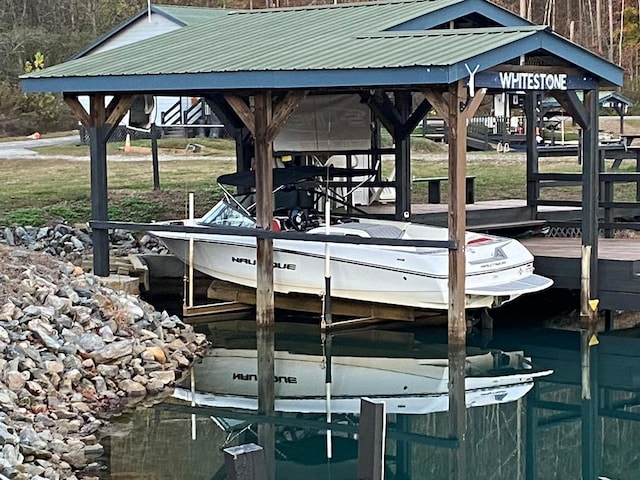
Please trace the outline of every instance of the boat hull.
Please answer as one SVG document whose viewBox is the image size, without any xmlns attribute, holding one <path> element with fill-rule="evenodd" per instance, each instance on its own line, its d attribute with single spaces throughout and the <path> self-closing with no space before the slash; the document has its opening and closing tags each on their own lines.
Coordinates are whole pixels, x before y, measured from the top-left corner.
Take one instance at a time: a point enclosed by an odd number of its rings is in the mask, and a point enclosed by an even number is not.
<svg viewBox="0 0 640 480">
<path fill-rule="evenodd" d="M 274 243 L 274 290 L 278 293 L 297 293 L 320 296 L 324 295 L 326 286 L 324 274 L 327 252 L 330 258 L 331 295 L 338 298 L 396 305 L 425 309 L 446 310 L 448 306 L 448 250 L 440 248 L 386 247 L 370 245 L 331 244 L 327 251 L 324 243 L 319 242 L 276 239 Z M 549 279 L 533 274 L 532 257 L 520 243 L 510 239 L 488 247 L 467 247 L 466 308 L 482 308 L 499 306 L 524 294 L 539 291 L 549 287 L 553 283 Z M 188 264 L 192 257 L 194 268 L 214 278 L 249 287 L 256 288 L 256 240 L 252 237 L 217 235 L 193 235 L 193 257 L 189 252 L 189 235 L 172 232 L 153 232 L 162 239 L 172 253 Z"/>
</svg>

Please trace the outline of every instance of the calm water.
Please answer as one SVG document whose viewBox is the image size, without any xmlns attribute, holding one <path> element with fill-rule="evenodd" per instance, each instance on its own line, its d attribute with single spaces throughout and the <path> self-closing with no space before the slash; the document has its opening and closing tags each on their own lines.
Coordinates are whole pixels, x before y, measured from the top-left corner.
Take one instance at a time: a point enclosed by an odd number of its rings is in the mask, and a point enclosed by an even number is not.
<svg viewBox="0 0 640 480">
<path fill-rule="evenodd" d="M 482 401 L 491 404 L 467 408 L 466 465 L 469 479 L 581 479 L 583 469 L 591 475 L 583 478 L 640 479 L 640 329 L 600 334 L 599 344 L 592 347 L 592 397 L 585 400 L 581 386 L 580 332 L 542 328 L 542 316 L 532 320 L 498 318 L 492 336 L 475 330 L 468 339 L 468 358 L 490 351 L 523 351 L 535 369 L 552 369 L 554 374 L 536 379 L 535 386 L 518 401 L 506 401 L 512 393 L 507 387 L 493 391 Z M 110 435 L 103 440 L 107 453 L 102 460 L 108 467 L 101 478 L 124 479 L 226 479 L 223 448 L 256 441 L 260 418 L 247 409 L 235 412 L 212 406 L 189 410 L 189 402 L 173 399 L 113 420 Z M 277 351 L 286 351 L 311 361 L 301 370 L 275 371 L 282 388 L 301 388 L 310 377 L 322 386 L 326 379 L 327 353 L 330 357 L 333 391 L 339 388 L 392 388 L 393 379 L 375 368 L 398 361 L 415 362 L 414 358 L 446 358 L 446 330 L 412 325 L 388 325 L 332 336 L 328 349 L 316 325 L 292 316 L 278 319 L 275 343 Z M 332 414 L 332 459 L 328 461 L 324 413 L 278 413 L 275 438 L 276 479 L 357 479 L 358 415 L 345 412 Z M 448 479 L 454 453 L 448 440 L 450 417 L 447 412 L 387 414 L 386 479 Z M 195 371 L 195 391 L 213 391 L 235 387 L 222 385 L 234 376 L 241 395 L 226 398 L 227 402 L 243 402 L 242 389 L 257 389 L 253 373 L 237 353 L 254 351 L 257 345 L 253 321 L 241 320 L 201 326 L 220 353 L 216 359 L 207 358 Z M 339 366 L 338 358 L 365 358 L 370 370 Z M 417 408 L 439 410 L 437 395 L 423 396 Z M 286 408 L 303 411 L 319 404 L 308 398 Z M 408 399 L 401 409 L 410 410 L 416 406 Z M 190 382 L 183 384 L 190 391 Z"/>
</svg>

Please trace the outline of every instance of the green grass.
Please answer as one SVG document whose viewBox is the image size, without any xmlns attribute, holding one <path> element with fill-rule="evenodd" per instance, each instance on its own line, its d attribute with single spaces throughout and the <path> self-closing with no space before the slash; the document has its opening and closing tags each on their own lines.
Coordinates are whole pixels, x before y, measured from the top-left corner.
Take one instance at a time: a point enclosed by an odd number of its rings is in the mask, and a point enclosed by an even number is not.
<svg viewBox="0 0 640 480">
<path fill-rule="evenodd" d="M 159 163 L 160 190 L 154 190 L 152 164 L 150 160 L 109 160 L 107 165 L 110 218 L 115 220 L 143 222 L 185 217 L 188 193 L 194 192 L 196 200 L 196 215 L 202 215 L 220 197 L 221 191 L 215 180 L 219 175 L 235 171 L 235 162 L 212 157 L 171 160 L 164 160 Z M 61 218 L 71 223 L 88 221 L 91 217 L 90 161 L 65 158 L 30 158 L 26 159 L 5 159 L 0 164 L 0 225 L 26 225 L 41 226 Z M 476 200 L 524 199 L 526 194 L 526 164 L 523 154 L 487 152 L 468 153 L 467 174 L 476 176 Z M 425 141 L 423 148 L 418 141 L 410 173 L 415 177 L 447 176 L 447 154 L 437 148 L 435 153 L 430 153 L 431 146 Z M 540 172 L 579 172 L 581 168 L 576 159 L 540 159 Z M 542 198 L 580 199 L 580 187 L 544 188 Z M 427 195 L 425 183 L 414 183 L 412 187 L 412 203 L 424 203 Z M 635 197 L 634 184 L 616 186 L 616 200 L 629 200 Z M 384 160 L 383 165 L 383 177 L 391 176 L 394 164 L 393 160 Z M 631 171 L 631 164 L 627 162 L 623 169 Z M 443 197 L 446 202 L 446 188 Z"/>
</svg>

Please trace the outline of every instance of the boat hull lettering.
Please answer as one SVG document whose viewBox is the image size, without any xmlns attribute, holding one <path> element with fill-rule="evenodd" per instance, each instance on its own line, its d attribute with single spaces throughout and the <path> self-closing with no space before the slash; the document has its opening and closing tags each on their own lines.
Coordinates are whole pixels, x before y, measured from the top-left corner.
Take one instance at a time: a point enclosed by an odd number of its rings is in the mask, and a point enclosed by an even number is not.
<svg viewBox="0 0 640 480">
<path fill-rule="evenodd" d="M 273 262 L 273 268 L 277 269 L 290 270 L 296 270 L 296 264 L 277 262 Z M 233 257 L 232 255 L 231 260 L 232 262 L 250 265 L 256 265 L 256 260 L 242 257 Z"/>
</svg>

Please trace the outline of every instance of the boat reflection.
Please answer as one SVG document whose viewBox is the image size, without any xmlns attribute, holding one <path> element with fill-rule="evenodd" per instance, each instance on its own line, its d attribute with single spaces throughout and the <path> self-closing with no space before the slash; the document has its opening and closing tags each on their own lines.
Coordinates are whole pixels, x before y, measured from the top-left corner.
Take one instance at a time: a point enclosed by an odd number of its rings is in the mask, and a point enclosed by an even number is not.
<svg viewBox="0 0 640 480">
<path fill-rule="evenodd" d="M 598 334 L 599 344 L 592 346 L 593 394 L 589 400 L 581 398 L 580 332 L 518 326 L 508 324 L 496 327 L 490 347 L 507 351 L 523 350 L 535 367 L 552 370 L 554 374 L 536 379 L 534 388 L 520 401 L 467 409 L 467 471 L 474 473 L 469 478 L 502 480 L 564 478 L 568 479 L 605 477 L 626 480 L 636 480 L 640 464 L 640 329 Z M 276 425 L 276 479 L 283 480 L 306 478 L 329 480 L 357 478 L 357 453 L 358 416 L 353 414 L 334 414 L 330 428 L 333 434 L 333 460 L 327 462 L 324 431 L 328 427 L 323 414 L 290 414 L 259 415 L 256 411 L 211 407 L 193 408 L 187 403 L 171 399 L 161 404 L 112 419 L 114 435 L 101 441 L 107 448 L 103 462 L 111 476 L 103 478 L 223 480 L 227 477 L 221 448 L 257 441 L 258 424 L 266 421 Z M 459 445 L 449 434 L 450 414 L 443 412 L 426 415 L 388 415 L 385 478 L 392 480 L 448 480 L 451 459 Z M 336 357 L 429 358 L 428 350 L 440 345 L 441 353 L 437 358 L 446 358 L 446 331 L 407 326 L 405 331 L 378 328 L 351 334 L 340 334 L 333 337 L 332 352 Z M 299 324 L 286 324 L 282 315 L 277 322 L 276 349 L 294 354 L 323 356 L 319 328 Z M 255 349 L 255 321 L 209 325 L 209 339 L 216 348 Z M 192 437 L 192 414 L 197 416 L 197 437 Z M 483 345 L 476 335 L 467 339 L 469 344 Z M 487 350 L 471 346 L 470 352 Z"/>
<path fill-rule="evenodd" d="M 447 345 L 443 343 L 418 342 L 412 333 L 402 332 L 363 331 L 348 334 L 350 345 L 357 339 L 360 347 L 343 349 L 337 341 L 331 348 L 321 348 L 319 332 L 315 328 L 296 325 L 292 329 L 306 333 L 306 340 L 290 330 L 282 330 L 279 336 L 287 339 L 280 343 L 276 337 L 274 390 L 276 411 L 304 413 L 358 413 L 362 397 L 385 402 L 387 414 L 425 414 L 449 410 Z M 258 373 L 256 348 L 249 348 L 247 336 L 242 337 L 242 327 L 234 321 L 227 326 L 217 325 L 214 336 L 218 344 L 194 367 L 195 389 L 187 384 L 175 390 L 174 397 L 203 406 L 256 410 L 258 406 Z M 552 369 L 535 369 L 522 350 L 507 351 L 469 346 L 466 353 L 465 384 L 467 407 L 483 406 L 510 402 L 520 399 L 533 388 L 534 379 L 552 374 Z M 326 398 L 326 370 L 331 369 L 331 399 Z"/>
</svg>

